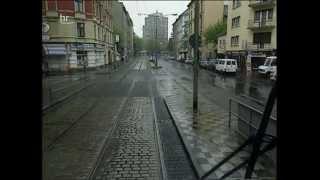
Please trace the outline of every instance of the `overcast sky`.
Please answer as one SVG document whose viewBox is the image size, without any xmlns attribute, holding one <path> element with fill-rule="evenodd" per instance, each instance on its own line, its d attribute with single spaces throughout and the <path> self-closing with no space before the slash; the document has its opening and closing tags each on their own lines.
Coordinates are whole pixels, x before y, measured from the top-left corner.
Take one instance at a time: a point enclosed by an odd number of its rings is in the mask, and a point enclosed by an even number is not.
<svg viewBox="0 0 320 180">
<path fill-rule="evenodd" d="M 125 6 L 129 14 L 132 19 L 134 26 L 134 32 L 140 37 L 142 37 L 142 28 L 144 24 L 144 18 L 147 16 L 138 16 L 138 13 L 144 13 L 148 14 L 156 12 L 157 10 L 162 13 L 165 14 L 171 14 L 176 13 L 179 15 L 175 16 L 169 16 L 168 19 L 168 37 L 170 37 L 172 30 L 172 25 L 177 18 L 181 13 L 187 9 L 187 6 L 190 1 L 191 0 L 170 1 L 159 1 L 155 0 L 151 1 L 136 1 L 128 0 L 130 1 L 120 0 Z"/>
</svg>

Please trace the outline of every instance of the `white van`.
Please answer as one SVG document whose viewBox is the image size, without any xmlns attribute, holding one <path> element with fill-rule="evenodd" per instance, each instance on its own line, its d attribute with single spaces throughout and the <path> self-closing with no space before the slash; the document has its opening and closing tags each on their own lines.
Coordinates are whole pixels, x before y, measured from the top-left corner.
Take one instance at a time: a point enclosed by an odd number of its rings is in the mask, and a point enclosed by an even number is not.
<svg viewBox="0 0 320 180">
<path fill-rule="evenodd" d="M 236 72 L 238 67 L 237 65 L 237 61 L 234 59 L 217 59 L 216 64 L 216 70 L 222 72 L 231 72 L 235 73 Z"/>
<path fill-rule="evenodd" d="M 269 56 L 271 57 L 267 57 L 264 63 L 265 64 L 258 67 L 258 72 L 261 74 L 269 76 L 275 71 L 277 67 L 276 65 L 277 57 L 275 56 Z"/>
</svg>

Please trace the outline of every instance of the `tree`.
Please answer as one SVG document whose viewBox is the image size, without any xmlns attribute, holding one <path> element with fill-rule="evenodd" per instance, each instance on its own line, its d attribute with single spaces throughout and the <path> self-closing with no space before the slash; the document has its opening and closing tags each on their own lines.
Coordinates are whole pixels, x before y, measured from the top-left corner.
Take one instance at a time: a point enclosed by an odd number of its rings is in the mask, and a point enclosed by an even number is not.
<svg viewBox="0 0 320 180">
<path fill-rule="evenodd" d="M 152 39 L 146 39 L 144 44 L 144 48 L 147 52 L 148 50 L 148 53 L 154 53 L 155 51 L 159 51 L 160 49 L 160 45 L 159 41 L 156 41 Z"/>
<path fill-rule="evenodd" d="M 144 48 L 144 44 L 143 39 L 136 35 L 134 35 L 133 40 L 133 46 L 135 56 L 136 54 L 136 53 L 143 50 Z"/>
<path fill-rule="evenodd" d="M 206 44 L 210 43 L 217 44 L 219 34 L 220 35 L 226 33 L 227 27 L 227 26 L 226 22 L 220 21 L 219 21 L 214 25 L 210 25 L 206 30 L 204 34 Z"/>
</svg>

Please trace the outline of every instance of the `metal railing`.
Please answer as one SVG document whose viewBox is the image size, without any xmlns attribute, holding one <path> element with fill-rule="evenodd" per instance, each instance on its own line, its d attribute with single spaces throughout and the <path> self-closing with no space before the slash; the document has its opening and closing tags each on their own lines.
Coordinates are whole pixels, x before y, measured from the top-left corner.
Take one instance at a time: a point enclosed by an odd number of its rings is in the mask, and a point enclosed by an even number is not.
<svg viewBox="0 0 320 180">
<path fill-rule="evenodd" d="M 236 132 L 240 134 L 241 136 L 246 137 L 247 137 L 255 133 L 258 129 L 259 121 L 260 121 L 263 114 L 263 112 L 251 106 L 232 98 L 230 98 L 229 101 L 229 114 L 228 127 L 231 128 L 232 120 L 232 116 L 233 116 L 239 119 L 237 120 L 240 121 L 245 124 L 249 127 L 248 134 L 245 134 L 245 132 L 241 132 L 241 131 L 238 126 L 238 129 L 236 129 Z M 233 111 L 232 110 L 232 102 L 237 103 L 235 104 L 245 109 L 249 112 L 249 117 L 248 119 L 243 117 L 237 113 Z M 276 124 L 277 119 L 276 118 L 271 116 L 270 119 Z M 254 115 L 257 115 L 256 118 L 254 118 Z"/>
<path fill-rule="evenodd" d="M 275 18 L 271 18 L 273 19 L 266 19 L 262 20 L 250 19 L 248 21 L 248 28 L 254 29 L 257 28 L 271 28 L 276 26 L 276 22 Z"/>
<path fill-rule="evenodd" d="M 272 47 L 271 43 L 255 43 L 247 42 L 246 44 L 246 48 L 249 50 L 271 50 L 272 48 Z"/>
<path fill-rule="evenodd" d="M 249 2 L 249 6 L 252 7 L 264 6 L 269 5 L 274 5 L 274 0 L 250 0 Z"/>
</svg>

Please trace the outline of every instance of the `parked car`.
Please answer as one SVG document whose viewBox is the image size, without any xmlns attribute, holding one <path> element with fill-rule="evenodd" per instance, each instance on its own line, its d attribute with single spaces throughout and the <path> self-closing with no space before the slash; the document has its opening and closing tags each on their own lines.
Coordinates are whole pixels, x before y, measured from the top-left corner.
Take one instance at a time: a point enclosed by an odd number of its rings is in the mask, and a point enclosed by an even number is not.
<svg viewBox="0 0 320 180">
<path fill-rule="evenodd" d="M 221 72 L 236 73 L 237 69 L 238 69 L 237 62 L 235 59 L 218 59 L 218 64 L 216 64 L 216 67 L 215 67 L 217 71 Z"/>
<path fill-rule="evenodd" d="M 265 64 L 258 67 L 258 73 L 264 75 L 268 76 L 266 77 L 270 77 L 270 76 L 276 69 L 276 65 L 277 57 L 275 56 L 269 56 L 271 57 L 267 57 L 264 63 Z"/>
</svg>

